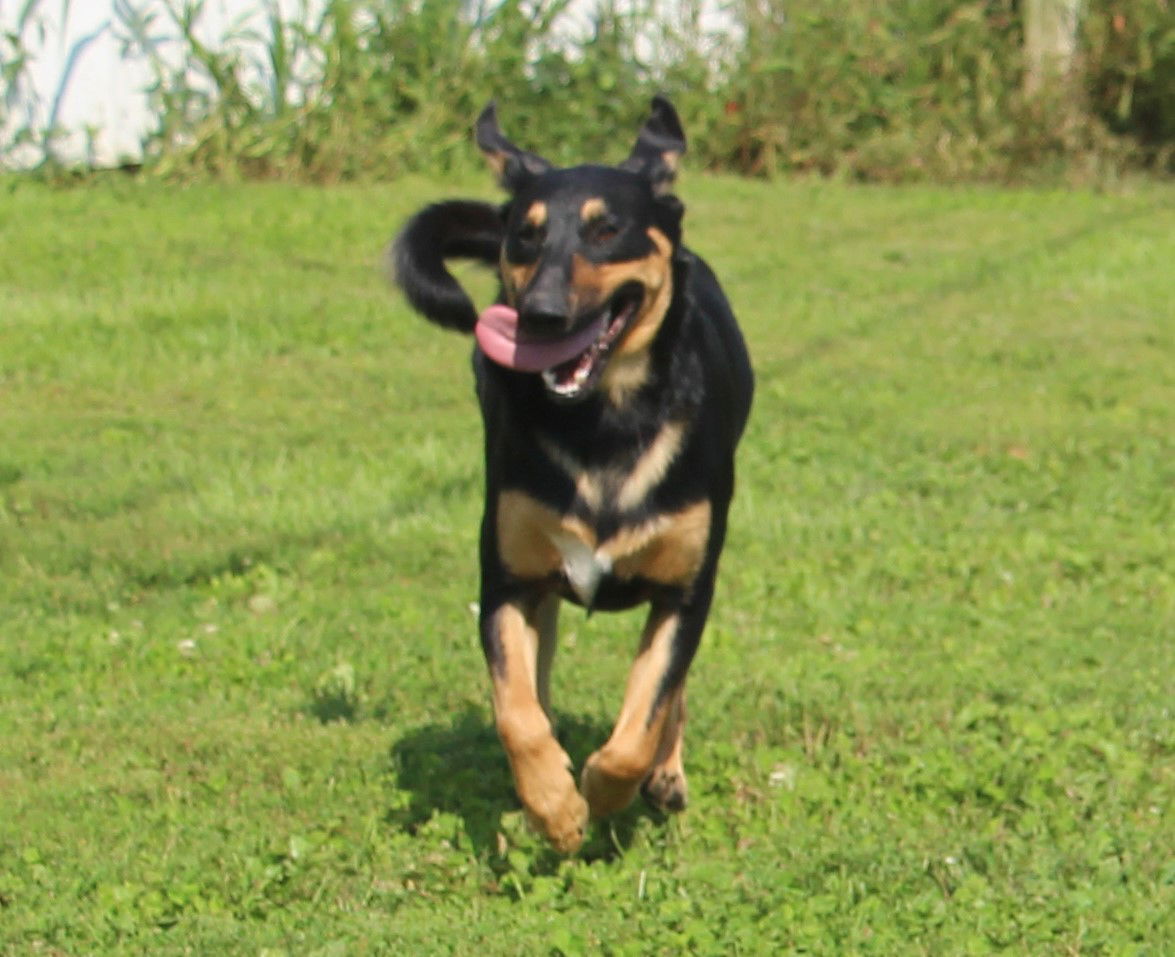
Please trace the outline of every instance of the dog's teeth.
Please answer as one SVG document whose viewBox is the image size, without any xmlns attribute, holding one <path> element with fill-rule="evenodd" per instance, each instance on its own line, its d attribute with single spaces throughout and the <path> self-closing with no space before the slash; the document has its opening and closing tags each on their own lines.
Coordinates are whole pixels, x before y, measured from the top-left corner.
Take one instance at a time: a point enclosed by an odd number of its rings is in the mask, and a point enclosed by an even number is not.
<svg viewBox="0 0 1175 957">
<path fill-rule="evenodd" d="M 579 390 L 582 380 L 578 375 L 569 382 L 560 382 L 553 369 L 543 370 L 541 374 L 544 383 L 549 390 L 562 397 L 566 397 L 574 395 Z"/>
</svg>

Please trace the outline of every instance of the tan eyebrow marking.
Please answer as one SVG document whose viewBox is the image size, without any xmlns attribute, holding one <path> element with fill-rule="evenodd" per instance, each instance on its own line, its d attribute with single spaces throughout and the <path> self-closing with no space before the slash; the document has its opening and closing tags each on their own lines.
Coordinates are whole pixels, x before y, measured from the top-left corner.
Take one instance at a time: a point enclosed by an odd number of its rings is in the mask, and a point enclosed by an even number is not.
<svg viewBox="0 0 1175 957">
<path fill-rule="evenodd" d="M 583 204 L 580 211 L 581 221 L 588 222 L 602 217 L 607 213 L 608 209 L 607 205 L 603 199 L 599 197 L 593 197 L 586 200 Z"/>
<path fill-rule="evenodd" d="M 525 221 L 536 228 L 541 227 L 547 222 L 548 216 L 548 208 L 546 203 L 541 201 L 536 201 L 530 206 L 525 215 Z"/>
</svg>

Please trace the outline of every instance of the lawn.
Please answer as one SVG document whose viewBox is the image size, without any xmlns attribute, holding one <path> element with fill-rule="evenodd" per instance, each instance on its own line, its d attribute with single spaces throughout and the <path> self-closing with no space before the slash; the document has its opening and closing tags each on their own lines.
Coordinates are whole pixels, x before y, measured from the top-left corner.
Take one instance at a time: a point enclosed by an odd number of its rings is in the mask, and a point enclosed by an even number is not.
<svg viewBox="0 0 1175 957">
<path fill-rule="evenodd" d="M 896 954 L 1155 954 L 1175 948 L 1175 278 L 1175 187 L 1138 184 L 1114 194 L 745 182 L 689 175 L 681 185 L 690 244 L 716 267 L 743 322 L 759 377 L 714 613 L 691 677 L 690 810 L 668 821 L 638 807 L 594 829 L 581 855 L 562 860 L 525 831 L 491 722 L 473 611 L 482 447 L 468 364 L 470 343 L 412 317 L 381 278 L 381 247 L 405 216 L 433 197 L 489 193 L 481 181 L 319 189 L 274 185 L 171 187 L 125 180 L 59 191 L 19 179 L 0 179 L 0 952 L 8 954 Z M 608 735 L 641 618 L 566 612 L 554 686 L 561 735 L 578 764 Z"/>
</svg>

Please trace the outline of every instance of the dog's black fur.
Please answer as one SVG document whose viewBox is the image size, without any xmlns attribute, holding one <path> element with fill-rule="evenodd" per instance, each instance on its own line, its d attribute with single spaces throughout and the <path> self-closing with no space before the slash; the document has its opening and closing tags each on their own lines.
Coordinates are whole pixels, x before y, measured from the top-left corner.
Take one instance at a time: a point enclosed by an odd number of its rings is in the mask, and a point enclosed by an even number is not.
<svg viewBox="0 0 1175 957">
<path fill-rule="evenodd" d="M 410 220 L 393 246 L 395 279 L 422 315 L 448 329 L 473 332 L 478 312 L 444 264 L 448 258 L 470 258 L 499 270 L 499 301 L 517 308 L 520 333 L 537 340 L 563 338 L 606 316 L 611 338 L 552 373 L 524 373 L 496 364 L 475 348 L 473 363 L 485 431 L 486 501 L 481 534 L 481 638 L 494 683 L 496 716 L 524 806 L 541 831 L 561 850 L 572 850 L 582 838 L 584 803 L 569 792 L 563 756 L 551 756 L 546 683 L 553 647 L 554 595 L 593 609 L 613 610 L 651 602 L 650 622 L 641 646 L 647 662 L 634 670 L 617 732 L 585 768 L 582 792 L 593 815 L 622 807 L 641 784 L 652 802 L 672 810 L 686 803 L 679 742 L 684 718 L 684 681 L 707 618 L 733 490 L 735 449 L 749 413 L 753 388 L 751 365 L 731 308 L 709 266 L 681 244 L 682 203 L 669 191 L 685 141 L 672 105 L 658 96 L 630 157 L 617 167 L 589 165 L 560 170 L 509 142 L 500 132 L 492 103 L 477 122 L 477 140 L 511 197 L 503 206 L 458 199 L 428 206 Z"/>
</svg>

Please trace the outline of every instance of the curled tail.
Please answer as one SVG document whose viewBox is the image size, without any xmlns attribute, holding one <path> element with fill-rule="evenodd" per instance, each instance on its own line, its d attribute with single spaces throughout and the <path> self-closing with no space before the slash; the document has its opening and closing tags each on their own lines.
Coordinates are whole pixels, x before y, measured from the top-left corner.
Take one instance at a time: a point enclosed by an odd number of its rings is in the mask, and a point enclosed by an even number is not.
<svg viewBox="0 0 1175 957">
<path fill-rule="evenodd" d="M 478 313 L 469 296 L 445 266 L 445 259 L 464 258 L 493 266 L 497 266 L 503 234 L 503 225 L 499 210 L 491 204 L 473 200 L 450 200 L 428 206 L 411 218 L 394 241 L 391 253 L 392 278 L 402 290 L 411 305 L 428 319 L 444 327 L 466 333 L 473 332 Z"/>
</svg>

